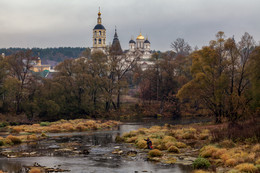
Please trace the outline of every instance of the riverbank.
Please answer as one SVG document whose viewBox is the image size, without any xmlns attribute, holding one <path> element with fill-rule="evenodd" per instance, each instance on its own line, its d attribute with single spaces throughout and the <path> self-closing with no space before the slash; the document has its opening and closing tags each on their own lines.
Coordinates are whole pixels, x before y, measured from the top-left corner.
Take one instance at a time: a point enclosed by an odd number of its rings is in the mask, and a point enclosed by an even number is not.
<svg viewBox="0 0 260 173">
<path fill-rule="evenodd" d="M 146 150 L 143 151 L 135 148 L 130 144 L 120 143 L 116 143 L 115 140 L 116 136 L 121 135 L 126 132 L 138 129 L 141 127 L 150 127 L 155 123 L 150 121 L 146 123 L 142 122 L 128 122 L 120 124 L 115 128 L 111 128 L 102 130 L 78 132 L 49 133 L 47 138 L 33 142 L 23 143 L 20 145 L 16 145 L 0 149 L 5 156 L 4 157 L 0 155 L 0 170 L 7 172 L 17 172 L 26 173 L 27 168 L 32 168 L 36 162 L 43 167 L 48 168 L 58 168 L 64 170 L 70 170 L 70 172 L 82 172 L 82 170 L 88 170 L 88 172 L 113 172 L 117 173 L 126 172 L 159 172 L 166 173 L 170 172 L 183 173 L 188 173 L 192 171 L 190 166 L 174 164 L 155 164 L 152 162 L 146 160 Z M 174 119 L 170 123 L 177 123 Z M 164 122 L 169 122 L 169 120 Z"/>
<path fill-rule="evenodd" d="M 143 128 L 123 134 L 122 136 L 117 138 L 117 141 L 122 141 L 131 144 L 140 149 L 148 148 L 145 140 L 148 136 L 153 144 L 153 150 L 147 151 L 147 159 L 152 161 L 175 164 L 175 163 L 188 164 L 192 165 L 196 171 L 201 172 L 250 172 L 255 173 L 260 171 L 260 144 L 249 140 L 233 142 L 232 140 L 225 139 L 218 142 L 214 142 L 214 133 L 212 133 L 213 129 L 218 128 L 224 125 L 199 124 L 183 126 L 177 125 L 175 126 L 167 124 L 163 126 L 154 126 L 150 128 Z"/>
<path fill-rule="evenodd" d="M 120 123 L 119 121 L 115 121 L 111 120 L 107 121 L 96 120 L 82 119 L 76 119 L 74 120 L 61 120 L 54 122 L 42 122 L 38 124 L 28 125 L 7 126 L 1 129 L 2 131 L 2 135 L 7 136 L 5 137 L 1 137 L 0 135 L 0 146 L 11 146 L 27 142 L 35 141 L 43 139 L 47 137 L 47 133 L 51 133 L 72 132 L 80 132 L 93 130 L 97 130 L 106 129 L 118 126 Z"/>
</svg>

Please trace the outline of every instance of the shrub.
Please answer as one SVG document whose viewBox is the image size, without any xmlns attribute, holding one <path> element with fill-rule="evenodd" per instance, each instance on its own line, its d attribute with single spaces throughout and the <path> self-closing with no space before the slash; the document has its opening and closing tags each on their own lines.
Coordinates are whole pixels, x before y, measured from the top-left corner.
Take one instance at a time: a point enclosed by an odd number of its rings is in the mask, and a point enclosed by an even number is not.
<svg viewBox="0 0 260 173">
<path fill-rule="evenodd" d="M 138 128 L 138 133 L 143 135 L 147 133 L 145 131 L 147 130 L 144 128 L 140 128 L 139 130 Z"/>
<path fill-rule="evenodd" d="M 169 148 L 172 146 L 175 146 L 175 143 L 173 142 L 167 142 L 165 145 L 167 150 Z"/>
<path fill-rule="evenodd" d="M 176 153 L 180 153 L 179 149 L 175 146 L 172 146 L 168 148 L 168 151 L 171 152 Z"/>
<path fill-rule="evenodd" d="M 200 170 L 195 170 L 194 173 L 208 173 L 208 171 Z"/>
<path fill-rule="evenodd" d="M 79 131 L 85 131 L 89 129 L 83 124 L 85 123 L 80 123 L 76 125 L 76 130 Z"/>
<path fill-rule="evenodd" d="M 254 162 L 256 157 L 256 154 L 255 153 L 251 153 L 247 155 L 246 161 L 249 162 Z"/>
<path fill-rule="evenodd" d="M 141 139 L 137 140 L 136 146 L 141 149 L 143 149 L 147 148 L 147 144 L 146 141 L 145 141 Z"/>
<path fill-rule="evenodd" d="M 28 172 L 31 173 L 41 173 L 41 170 L 38 168 L 33 168 Z"/>
<path fill-rule="evenodd" d="M 45 138 L 46 137 L 48 136 L 44 133 L 41 133 L 41 137 Z"/>
<path fill-rule="evenodd" d="M 215 153 L 218 149 L 216 147 L 209 145 L 210 146 L 206 146 L 201 149 L 200 157 L 201 156 L 202 157 L 206 157 L 204 158 L 208 157 L 211 157 L 213 153 Z"/>
<path fill-rule="evenodd" d="M 183 129 L 183 131 L 184 133 L 181 138 L 186 139 L 195 139 L 196 137 L 195 138 L 196 130 L 195 128 L 187 128 Z"/>
<path fill-rule="evenodd" d="M 50 122 L 42 122 L 41 121 L 40 126 L 49 126 L 50 124 Z"/>
<path fill-rule="evenodd" d="M 22 131 L 23 131 L 23 127 L 21 126 L 14 126 L 16 127 L 12 127 L 11 131 L 14 133 L 18 133 Z"/>
<path fill-rule="evenodd" d="M 220 142 L 219 145 L 220 147 L 227 148 L 231 148 L 235 147 L 235 143 L 231 140 L 224 140 Z"/>
<path fill-rule="evenodd" d="M 234 168 L 240 171 L 241 172 L 245 172 L 254 173 L 258 171 L 257 167 L 252 164 L 248 163 L 243 163 L 238 165 Z"/>
<path fill-rule="evenodd" d="M 210 131 L 207 129 L 206 129 L 202 130 L 202 131 L 199 135 L 198 137 L 200 138 L 198 139 L 205 140 L 209 138 Z"/>
<path fill-rule="evenodd" d="M 162 152 L 160 150 L 156 149 L 152 150 L 150 150 L 148 154 L 150 157 L 158 157 L 162 156 Z"/>
<path fill-rule="evenodd" d="M 209 168 L 211 164 L 210 163 L 207 159 L 199 157 L 200 158 L 198 158 L 194 161 L 192 165 L 194 169 L 208 169 Z"/>
<path fill-rule="evenodd" d="M 260 144 L 257 144 L 253 146 L 252 151 L 255 152 L 260 152 Z"/>
<path fill-rule="evenodd" d="M 158 147 L 159 147 L 159 145 L 161 145 L 161 139 L 157 139 L 157 138 L 150 138 L 151 142 L 152 142 L 152 146 L 155 148 L 159 149 Z M 162 147 L 162 146 L 161 147 Z"/>
<path fill-rule="evenodd" d="M 226 153 L 224 155 L 223 153 L 220 157 L 222 160 L 224 162 L 232 158 L 230 154 Z"/>
<path fill-rule="evenodd" d="M 258 164 L 260 164 L 260 158 L 258 159 L 257 159 L 255 163 Z"/>
<path fill-rule="evenodd" d="M 181 137 L 184 139 L 195 139 L 196 138 L 194 134 L 192 133 L 183 133 L 185 134 Z"/>
<path fill-rule="evenodd" d="M 174 137 L 170 136 L 164 136 L 162 140 L 163 143 L 172 142 L 176 142 L 176 139 Z"/>
<path fill-rule="evenodd" d="M 3 146 L 4 144 L 3 140 L 0 140 L 0 146 Z"/>
<path fill-rule="evenodd" d="M 61 131 L 60 128 L 60 126 L 58 125 L 50 125 L 52 126 L 48 127 L 47 131 L 49 132 L 56 133 Z"/>
<path fill-rule="evenodd" d="M 256 166 L 258 170 L 259 172 L 260 170 L 260 164 L 257 164 Z"/>
<path fill-rule="evenodd" d="M 154 146 L 154 148 L 161 150 L 167 150 L 167 149 L 165 145 L 166 144 L 159 144 L 158 146 Z"/>
<path fill-rule="evenodd" d="M 212 152 L 212 157 L 216 159 L 219 159 L 220 158 L 222 154 L 226 153 L 228 151 L 225 149 L 217 149 L 213 154 Z"/>
<path fill-rule="evenodd" d="M 5 138 L 10 139 L 10 141 L 14 144 L 20 144 L 22 142 L 20 138 L 19 140 L 19 138 L 15 136 L 10 135 Z"/>
<path fill-rule="evenodd" d="M 234 159 L 233 158 L 226 160 L 225 163 L 226 166 L 235 166 L 237 163 L 238 162 Z"/>
<path fill-rule="evenodd" d="M 186 148 L 188 146 L 184 143 L 180 142 L 176 142 L 174 145 L 179 148 Z"/>
<path fill-rule="evenodd" d="M 132 137 L 137 135 L 132 131 L 128 133 L 124 133 L 122 136 L 123 138 L 127 138 Z"/>
<path fill-rule="evenodd" d="M 11 139 L 7 138 L 5 138 L 3 142 L 5 146 L 6 145 L 13 145 L 13 141 L 12 143 Z"/>
<path fill-rule="evenodd" d="M 61 128 L 65 130 L 63 131 L 74 131 L 74 128 L 72 124 L 70 123 L 65 123 L 61 125 Z"/>
<path fill-rule="evenodd" d="M 135 142 L 137 139 L 137 137 L 131 137 L 125 140 L 127 141 L 125 142 L 130 143 L 135 143 Z"/>
<path fill-rule="evenodd" d="M 34 134 L 30 135 L 28 135 L 27 138 L 27 140 L 34 140 L 32 141 L 38 140 L 38 137 Z"/>
<path fill-rule="evenodd" d="M 115 139 L 116 142 L 119 143 L 124 142 L 124 139 L 118 135 L 117 135 Z"/>
</svg>

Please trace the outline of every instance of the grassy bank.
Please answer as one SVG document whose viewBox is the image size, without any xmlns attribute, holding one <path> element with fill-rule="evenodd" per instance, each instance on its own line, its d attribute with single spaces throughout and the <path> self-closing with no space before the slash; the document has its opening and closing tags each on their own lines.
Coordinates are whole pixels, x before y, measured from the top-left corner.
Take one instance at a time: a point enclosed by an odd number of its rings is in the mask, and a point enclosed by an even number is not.
<svg viewBox="0 0 260 173">
<path fill-rule="evenodd" d="M 98 120 L 76 119 L 74 120 L 61 120 L 54 122 L 42 122 L 38 124 L 28 125 L 7 126 L 6 128 L 10 134 L 6 137 L 0 137 L 0 146 L 10 146 L 30 141 L 40 140 L 47 137 L 46 133 L 50 133 L 71 132 L 79 132 L 93 130 L 105 129 L 114 127 L 119 125 L 119 121 L 112 121 L 112 120 L 101 122 L 103 121 Z"/>
<path fill-rule="evenodd" d="M 193 165 L 195 172 L 207 172 L 211 171 L 224 172 L 250 172 L 255 173 L 260 171 L 260 144 L 250 140 L 241 141 L 237 140 L 236 142 L 228 139 L 224 139 L 214 143 L 213 129 L 220 127 L 218 126 L 214 128 L 214 125 L 202 125 L 180 126 L 166 125 L 162 127 L 158 126 L 154 126 L 150 128 L 142 128 L 138 130 L 123 134 L 121 138 L 117 138 L 127 143 L 131 143 L 141 149 L 147 149 L 145 138 L 149 137 L 153 144 L 154 149 L 149 151 L 147 156 L 149 160 L 159 161 L 166 163 L 175 163 L 178 157 L 185 155 L 185 157 L 191 156 L 198 158 L 193 161 Z"/>
</svg>

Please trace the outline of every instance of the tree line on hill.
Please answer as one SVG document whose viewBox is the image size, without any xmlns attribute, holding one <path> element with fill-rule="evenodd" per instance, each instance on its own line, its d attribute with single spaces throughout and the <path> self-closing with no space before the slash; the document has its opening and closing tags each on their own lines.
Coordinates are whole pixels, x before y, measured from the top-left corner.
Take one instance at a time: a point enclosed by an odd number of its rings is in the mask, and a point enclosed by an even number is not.
<svg viewBox="0 0 260 173">
<path fill-rule="evenodd" d="M 81 56 L 82 52 L 86 50 L 86 48 L 80 47 L 61 47 L 57 48 L 34 48 L 30 49 L 31 51 L 31 55 L 35 57 L 39 56 L 44 61 L 49 60 L 53 61 L 60 62 L 64 61 L 66 59 L 73 58 L 77 58 Z M 26 51 L 29 49 L 23 48 L 1 48 L 0 51 L 0 53 L 4 53 L 7 56 L 17 53 L 21 51 Z"/>
<path fill-rule="evenodd" d="M 31 119 L 38 118 L 48 120 L 63 118 L 75 118 L 81 115 L 100 116 L 111 113 L 122 111 L 122 95 L 126 94 L 129 89 L 135 88 L 135 95 L 142 101 L 131 108 L 142 113 L 173 116 L 178 114 L 185 115 L 213 115 L 217 124 L 226 119 L 231 124 L 259 115 L 260 97 L 259 85 L 260 81 L 260 46 L 256 44 L 252 36 L 246 32 L 237 43 L 233 38 L 227 38 L 223 32 L 217 32 L 215 40 L 210 41 L 209 45 L 205 46 L 200 49 L 192 51 L 188 43 L 182 39 L 178 39 L 171 44 L 173 51 L 153 53 L 151 60 L 154 64 L 145 69 L 138 65 L 138 55 L 133 59 L 118 51 L 118 47 L 111 47 L 109 55 L 100 52 L 90 54 L 89 48 L 81 54 L 87 58 L 69 59 L 65 60 L 56 67 L 57 72 L 52 79 L 46 79 L 31 75 L 29 71 L 31 51 L 21 52 L 0 59 L 0 113 L 6 113 L 12 112 L 17 114 L 24 113 Z"/>
</svg>

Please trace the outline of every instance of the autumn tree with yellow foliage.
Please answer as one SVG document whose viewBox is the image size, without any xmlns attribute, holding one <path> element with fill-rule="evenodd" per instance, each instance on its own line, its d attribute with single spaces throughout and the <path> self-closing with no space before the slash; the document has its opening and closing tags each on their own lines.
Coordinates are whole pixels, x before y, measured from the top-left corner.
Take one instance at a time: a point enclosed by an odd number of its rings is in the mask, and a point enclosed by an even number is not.
<svg viewBox="0 0 260 173">
<path fill-rule="evenodd" d="M 191 72 L 193 76 L 193 79 L 183 86 L 178 92 L 178 97 L 182 99 L 187 99 L 191 102 L 199 102 L 202 107 L 206 108 L 209 112 L 215 116 L 215 122 L 220 123 L 225 116 L 230 122 L 234 123 L 241 118 L 250 114 L 250 104 L 254 99 L 252 95 L 252 87 L 251 78 L 254 76 L 252 80 L 255 83 L 254 88 L 259 84 L 259 80 L 257 70 L 251 71 L 250 65 L 254 59 L 255 62 L 258 56 L 259 59 L 259 54 L 254 50 L 258 50 L 260 48 L 256 48 L 255 43 L 252 36 L 247 33 L 243 35 L 240 42 L 236 43 L 234 38 L 225 39 L 224 32 L 218 32 L 216 35 L 216 40 L 212 40 L 209 45 L 204 47 L 200 50 L 196 51 L 192 53 L 192 61 Z M 256 96 L 257 94 L 256 89 L 254 89 Z"/>
</svg>

